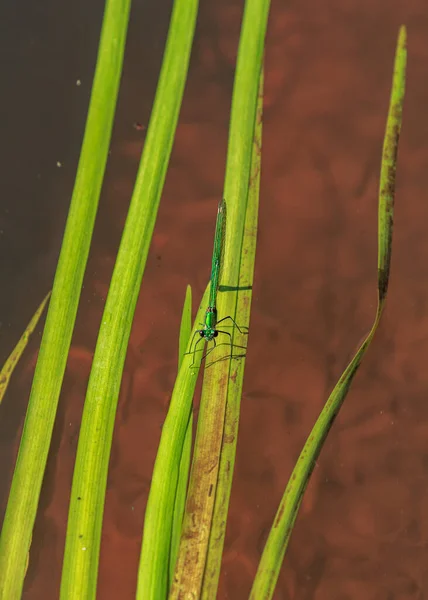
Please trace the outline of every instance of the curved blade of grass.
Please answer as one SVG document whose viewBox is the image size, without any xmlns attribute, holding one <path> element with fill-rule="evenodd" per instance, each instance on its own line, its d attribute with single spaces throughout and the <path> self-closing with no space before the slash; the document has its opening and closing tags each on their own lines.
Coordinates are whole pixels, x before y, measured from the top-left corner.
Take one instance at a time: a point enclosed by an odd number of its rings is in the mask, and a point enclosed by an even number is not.
<svg viewBox="0 0 428 600">
<path fill-rule="evenodd" d="M 405 87 L 406 53 L 406 29 L 401 27 L 398 39 L 390 104 L 383 149 L 380 180 L 378 230 L 378 305 L 374 323 L 371 330 L 335 386 L 307 440 L 289 481 L 277 512 L 274 523 L 265 546 L 250 596 L 252 600 L 271 599 L 273 595 L 281 566 L 302 498 L 311 474 L 324 442 L 342 404 L 367 348 L 372 340 L 379 323 L 384 306 L 387 292 L 390 268 L 397 150 L 402 118 L 402 110 Z"/>
<path fill-rule="evenodd" d="M 163 61 L 145 144 L 125 226 L 104 310 L 92 366 L 83 413 L 71 494 L 61 587 L 61 599 L 84 598 L 88 600 L 95 598 L 101 533 L 109 459 L 120 384 L 133 317 L 157 214 L 162 189 L 169 160 L 185 84 L 198 4 L 196 0 L 176 0 L 174 4 Z"/>
<path fill-rule="evenodd" d="M 105 11 L 91 98 L 83 143 L 68 217 L 59 259 L 24 426 L 0 541 L 0 600 L 20 599 L 32 533 L 63 377 L 78 305 L 80 294 L 107 157 L 120 78 L 127 28 L 130 0 L 108 0 Z"/>
<path fill-rule="evenodd" d="M 191 319 L 192 303 L 192 292 L 189 284 L 186 289 L 185 299 L 182 314 L 179 337 L 178 367 L 178 371 L 180 369 L 188 343 L 190 338 L 192 327 Z"/>
<path fill-rule="evenodd" d="M 233 364 L 233 371 L 230 376 L 227 397 L 224 432 L 222 441 L 217 491 L 215 497 L 213 518 L 203 582 L 201 598 L 207 600 L 216 597 L 220 572 L 229 503 L 235 462 L 241 399 L 245 365 L 245 357 Z M 259 91 L 252 154 L 251 172 L 240 269 L 237 309 L 237 323 L 249 328 L 256 250 L 259 199 L 262 135 L 263 95 L 263 68 L 260 75 Z"/>
<path fill-rule="evenodd" d="M 191 345 L 193 337 L 203 318 L 208 300 L 209 290 L 207 286 L 196 316 L 192 332 L 187 345 L 187 352 L 183 357 L 174 387 L 168 412 L 164 424 L 153 471 L 151 485 L 145 515 L 143 536 L 138 575 L 137 600 L 155 600 L 166 597 L 170 583 L 169 578 L 170 564 L 175 560 L 176 542 L 172 535 L 174 506 L 176 499 L 179 470 L 183 465 L 182 458 L 184 445 L 188 435 L 188 429 L 193 397 L 201 360 L 201 353 L 197 353 L 193 367 L 191 368 L 193 357 Z"/>
<path fill-rule="evenodd" d="M 193 421 L 193 413 L 191 409 L 184 441 L 178 475 L 172 525 L 171 548 L 171 552 L 169 564 L 169 577 L 171 582 L 173 577 L 176 559 L 178 552 L 186 498 L 188 478 L 190 467 L 192 443 Z M 191 318 L 191 306 L 192 302 L 190 286 L 187 286 L 185 302 L 183 310 L 180 332 L 179 345 L 179 369 L 180 369 L 186 350 L 192 338 L 191 333 L 192 329 Z M 195 329 L 199 322 L 195 321 Z"/>
<path fill-rule="evenodd" d="M 50 290 L 35 313 L 14 349 L 7 359 L 0 373 L 0 405 L 8 387 L 11 376 L 28 343 L 30 335 L 32 334 L 42 314 L 46 304 L 51 294 Z"/>
<path fill-rule="evenodd" d="M 270 4 L 269 0 L 247 0 L 245 6 L 238 55 L 233 96 L 224 192 L 228 210 L 228 219 L 224 252 L 221 287 L 218 296 L 218 314 L 220 319 L 225 316 L 236 318 L 237 292 L 239 285 L 242 246 L 248 194 L 260 72 L 262 65 L 265 34 Z M 181 541 L 170 598 L 200 597 L 212 519 L 224 425 L 227 393 L 231 366 L 231 360 L 219 360 L 205 370 L 195 447 Z M 233 342 L 244 347 L 246 337 L 233 332 Z"/>
</svg>

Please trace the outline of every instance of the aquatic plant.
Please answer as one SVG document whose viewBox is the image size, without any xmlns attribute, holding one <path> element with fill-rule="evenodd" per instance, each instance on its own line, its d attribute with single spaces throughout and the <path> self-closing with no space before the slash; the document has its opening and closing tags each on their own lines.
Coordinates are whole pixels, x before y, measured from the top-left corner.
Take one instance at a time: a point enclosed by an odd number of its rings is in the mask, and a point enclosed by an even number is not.
<svg viewBox="0 0 428 600">
<path fill-rule="evenodd" d="M 208 287 L 191 328 L 191 288 L 186 292 L 179 343 L 178 372 L 159 445 L 145 517 L 136 595 L 140 599 L 193 597 L 212 598 L 216 596 L 233 473 L 246 353 L 233 357 L 233 348 L 251 343 L 251 337 L 243 334 L 249 327 L 256 242 L 260 178 L 263 102 L 263 57 L 269 0 L 247 0 L 243 18 L 232 103 L 224 189 L 228 214 L 218 305 L 219 315 L 231 315 L 243 330 L 231 329 L 232 356 L 205 365 L 203 388 L 194 447 L 192 456 L 192 401 L 203 352 L 193 352 L 192 339 L 199 328 L 208 302 Z M 61 598 L 95 598 L 105 493 L 115 414 L 129 336 L 173 142 L 186 78 L 198 7 L 197 0 L 175 0 L 164 58 L 142 157 L 100 327 L 82 418 L 70 503 L 61 586 Z M 131 0 L 107 0 L 89 111 L 73 195 L 53 287 L 0 542 L 0 599 L 12 600 L 21 596 L 38 502 L 85 270 L 109 146 L 122 65 Z M 271 599 L 305 488 L 319 453 L 380 320 L 386 297 L 390 267 L 397 147 L 401 124 L 406 58 L 406 32 L 401 27 L 398 42 L 391 98 L 382 159 L 379 200 L 378 307 L 373 326 L 331 393 L 303 449 L 282 498 L 264 550 L 250 597 Z M 40 309 L 0 375 L 0 386 L 6 387 L 14 365 L 41 313 Z"/>
</svg>

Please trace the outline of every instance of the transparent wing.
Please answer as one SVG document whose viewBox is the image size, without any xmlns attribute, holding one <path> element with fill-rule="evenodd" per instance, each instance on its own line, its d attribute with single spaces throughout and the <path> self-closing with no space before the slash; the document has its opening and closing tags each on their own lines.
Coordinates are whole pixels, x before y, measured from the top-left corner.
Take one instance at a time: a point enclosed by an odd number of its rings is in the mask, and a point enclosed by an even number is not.
<svg viewBox="0 0 428 600">
<path fill-rule="evenodd" d="M 209 305 L 215 307 L 221 272 L 226 228 L 226 203 L 224 199 L 222 199 L 219 204 L 218 208 L 215 233 L 213 253 L 212 262 L 210 294 Z"/>
</svg>

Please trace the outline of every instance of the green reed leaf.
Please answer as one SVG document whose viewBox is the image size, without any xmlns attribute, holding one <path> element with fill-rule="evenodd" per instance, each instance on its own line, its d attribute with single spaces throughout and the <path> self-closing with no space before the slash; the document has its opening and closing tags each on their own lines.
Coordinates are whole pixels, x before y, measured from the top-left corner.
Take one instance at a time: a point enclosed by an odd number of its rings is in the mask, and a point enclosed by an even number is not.
<svg viewBox="0 0 428 600">
<path fill-rule="evenodd" d="M 317 459 L 330 429 L 345 398 L 365 352 L 373 338 L 379 323 L 385 302 L 389 278 L 391 252 L 397 151 L 402 119 L 402 111 L 405 87 L 406 57 L 406 29 L 401 27 L 398 38 L 390 105 L 383 148 L 379 195 L 378 243 L 378 301 L 377 310 L 373 326 L 335 386 L 309 436 L 293 471 L 281 501 L 271 530 L 267 540 L 253 585 L 250 597 L 253 600 L 269 599 L 273 597 L 278 576 L 304 492 Z"/>
</svg>

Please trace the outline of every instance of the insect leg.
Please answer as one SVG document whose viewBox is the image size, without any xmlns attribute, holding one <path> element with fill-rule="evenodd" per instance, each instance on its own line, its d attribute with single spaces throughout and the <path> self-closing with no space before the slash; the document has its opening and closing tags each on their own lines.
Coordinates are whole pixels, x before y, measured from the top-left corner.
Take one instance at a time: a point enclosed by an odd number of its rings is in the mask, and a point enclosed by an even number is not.
<svg viewBox="0 0 428 600">
<path fill-rule="evenodd" d="M 227 320 L 231 320 L 241 334 L 247 335 L 248 333 L 248 331 L 243 331 L 243 330 L 236 322 L 231 316 L 227 316 L 217 321 L 217 325 Z M 246 326 L 245 328 L 248 330 L 248 329 Z M 223 332 L 221 333 L 225 333 L 227 332 Z"/>
</svg>

